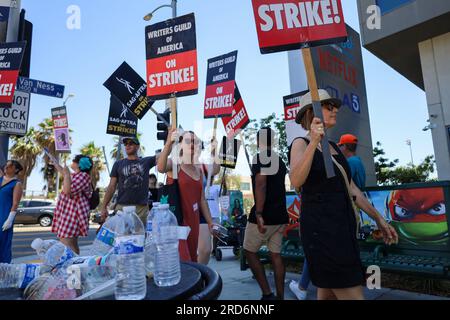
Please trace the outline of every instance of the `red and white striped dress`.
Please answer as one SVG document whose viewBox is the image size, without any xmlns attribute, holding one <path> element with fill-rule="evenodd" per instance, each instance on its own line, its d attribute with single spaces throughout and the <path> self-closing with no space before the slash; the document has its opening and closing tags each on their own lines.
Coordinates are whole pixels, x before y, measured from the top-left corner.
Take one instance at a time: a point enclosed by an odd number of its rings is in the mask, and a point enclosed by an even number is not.
<svg viewBox="0 0 450 320">
<path fill-rule="evenodd" d="M 89 215 L 90 207 L 89 200 L 92 194 L 91 180 L 89 174 L 84 172 L 79 172 L 71 175 L 71 196 L 69 197 L 62 192 L 59 197 L 54 214 L 52 226 L 52 232 L 57 234 L 57 238 L 70 238 L 88 235 L 89 223 Z"/>
</svg>

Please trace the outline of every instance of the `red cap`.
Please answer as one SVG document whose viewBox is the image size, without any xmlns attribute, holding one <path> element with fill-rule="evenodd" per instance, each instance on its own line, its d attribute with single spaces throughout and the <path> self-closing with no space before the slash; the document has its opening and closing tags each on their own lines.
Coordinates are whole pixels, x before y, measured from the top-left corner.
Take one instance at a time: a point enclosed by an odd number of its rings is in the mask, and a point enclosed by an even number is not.
<svg viewBox="0 0 450 320">
<path fill-rule="evenodd" d="M 357 144 L 358 142 L 358 138 L 356 136 L 349 134 L 344 134 L 346 135 L 342 135 L 338 144 L 338 145 L 351 144 Z"/>
</svg>

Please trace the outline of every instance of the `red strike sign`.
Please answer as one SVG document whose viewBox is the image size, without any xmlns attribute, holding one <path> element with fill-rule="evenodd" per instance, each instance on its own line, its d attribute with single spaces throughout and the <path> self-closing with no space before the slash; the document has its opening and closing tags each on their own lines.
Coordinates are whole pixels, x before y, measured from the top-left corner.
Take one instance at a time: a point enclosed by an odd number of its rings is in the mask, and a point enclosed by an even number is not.
<svg viewBox="0 0 450 320">
<path fill-rule="evenodd" d="M 347 34 L 342 8 L 341 0 L 252 0 L 256 25 L 261 53 L 265 54 L 275 52 L 292 50 L 302 48 L 341 42 L 345 41 Z"/>
<path fill-rule="evenodd" d="M 19 73 L 19 71 L 0 71 L 0 103 L 10 104 L 11 103 L 14 96 L 15 88 L 15 87 Z"/>
<path fill-rule="evenodd" d="M 285 107 L 284 112 L 284 120 L 286 121 L 290 121 L 295 120 L 297 115 L 301 108 L 297 103 L 297 105 L 289 106 L 290 107 Z"/>
<path fill-rule="evenodd" d="M 168 98 L 173 93 L 189 92 L 190 95 L 198 89 L 197 78 L 197 67 L 196 63 L 197 55 L 196 49 L 192 51 L 176 54 L 169 57 L 164 57 L 157 59 L 148 60 L 147 65 L 148 75 L 148 96 L 156 96 L 155 98 L 164 99 Z M 180 93 L 178 96 L 182 96 Z"/>
</svg>

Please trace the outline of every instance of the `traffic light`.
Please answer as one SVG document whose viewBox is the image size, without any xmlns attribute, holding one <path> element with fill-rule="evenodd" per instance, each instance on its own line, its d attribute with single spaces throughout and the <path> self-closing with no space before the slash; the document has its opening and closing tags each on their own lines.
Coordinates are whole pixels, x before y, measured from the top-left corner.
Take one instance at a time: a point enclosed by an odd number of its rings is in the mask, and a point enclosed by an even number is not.
<svg viewBox="0 0 450 320">
<path fill-rule="evenodd" d="M 158 114 L 157 125 L 157 131 L 158 129 L 157 136 L 157 140 L 166 142 L 168 136 L 168 132 L 169 128 L 167 124 L 160 120 L 160 118 L 164 119 L 167 123 L 170 123 L 170 117 L 171 113 L 170 109 L 166 109 L 164 113 L 162 113 Z"/>
</svg>

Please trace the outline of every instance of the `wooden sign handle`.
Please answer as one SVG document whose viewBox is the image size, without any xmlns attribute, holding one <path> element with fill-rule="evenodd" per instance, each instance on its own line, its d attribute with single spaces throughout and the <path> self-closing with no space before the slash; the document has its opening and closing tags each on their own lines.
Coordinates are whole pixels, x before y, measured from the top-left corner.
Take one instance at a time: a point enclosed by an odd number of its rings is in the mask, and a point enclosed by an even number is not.
<svg viewBox="0 0 450 320">
<path fill-rule="evenodd" d="M 173 96 L 170 100 L 171 116 L 172 128 L 175 129 L 177 128 L 177 99 L 174 97 Z"/>
<path fill-rule="evenodd" d="M 173 179 L 177 180 L 178 178 L 178 174 L 179 152 L 179 147 L 178 142 L 175 142 L 172 152 L 172 173 Z M 171 116 L 171 120 L 172 124 L 171 125 L 172 129 L 176 129 L 177 127 L 177 102 L 176 97 L 171 97 L 170 100 Z"/>
<path fill-rule="evenodd" d="M 214 120 L 213 135 L 213 141 L 216 137 L 216 135 L 218 123 L 218 117 L 216 116 Z"/>
<path fill-rule="evenodd" d="M 311 94 L 313 105 L 314 115 L 319 118 L 320 118 L 323 123 L 324 121 L 322 110 L 315 72 L 310 48 L 303 48 L 302 51 L 303 59 L 307 76 L 308 84 Z M 330 150 L 329 145 L 328 138 L 326 130 L 325 130 L 324 136 L 321 142 L 323 152 L 323 156 L 327 177 L 329 179 L 335 177 L 334 167 Z"/>
</svg>

